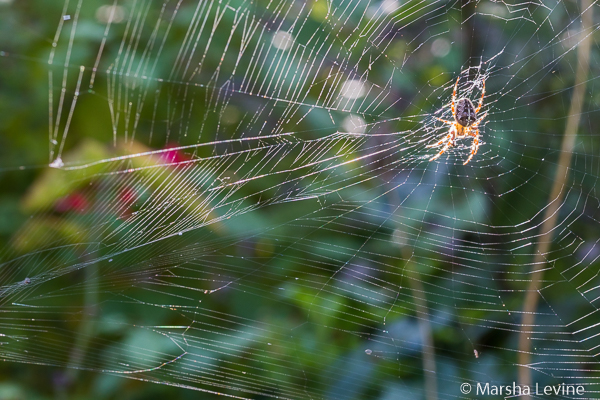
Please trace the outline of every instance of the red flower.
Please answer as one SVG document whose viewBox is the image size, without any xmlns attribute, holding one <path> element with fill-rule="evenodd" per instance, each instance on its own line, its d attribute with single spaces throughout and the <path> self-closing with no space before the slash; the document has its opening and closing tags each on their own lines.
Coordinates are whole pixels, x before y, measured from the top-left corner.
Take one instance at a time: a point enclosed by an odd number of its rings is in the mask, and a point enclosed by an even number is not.
<svg viewBox="0 0 600 400">
<path fill-rule="evenodd" d="M 179 149 L 180 145 L 176 143 L 169 143 L 163 148 L 164 152 L 160 153 L 161 162 L 171 164 L 179 164 L 179 163 L 191 160 L 191 158 L 185 153 Z"/>
<path fill-rule="evenodd" d="M 78 192 L 75 192 L 61 198 L 56 202 L 54 207 L 56 211 L 62 213 L 72 211 L 80 213 L 85 213 L 89 207 L 89 203 L 86 197 L 82 194 Z"/>
<path fill-rule="evenodd" d="M 119 200 L 119 203 L 122 204 L 129 206 L 137 200 L 138 196 L 135 190 L 129 187 L 126 187 L 121 190 L 120 191 L 118 196 Z"/>
</svg>

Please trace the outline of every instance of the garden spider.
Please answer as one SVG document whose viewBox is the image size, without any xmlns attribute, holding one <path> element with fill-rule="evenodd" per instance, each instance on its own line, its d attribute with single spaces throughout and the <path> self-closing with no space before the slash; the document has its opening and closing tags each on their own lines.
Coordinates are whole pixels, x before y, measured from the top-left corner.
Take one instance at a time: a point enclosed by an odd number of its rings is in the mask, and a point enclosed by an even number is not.
<svg viewBox="0 0 600 400">
<path fill-rule="evenodd" d="M 434 144 L 425 146 L 428 148 L 437 147 L 445 143 L 444 147 L 440 150 L 438 154 L 429 159 L 430 162 L 438 158 L 452 146 L 455 144 L 456 139 L 461 139 L 470 136 L 474 137 L 471 148 L 471 153 L 468 158 L 462 165 L 466 165 L 478 151 L 479 143 L 479 133 L 478 126 L 488 113 L 486 112 L 480 117 L 476 116 L 482 107 L 485 90 L 485 79 L 482 83 L 482 94 L 476 109 L 470 99 L 466 98 L 461 98 L 456 102 L 456 93 L 460 75 L 456 81 L 452 97 L 451 109 L 454 121 L 444 120 L 436 117 L 438 120 L 450 125 L 450 130 L 446 137 Z"/>
</svg>

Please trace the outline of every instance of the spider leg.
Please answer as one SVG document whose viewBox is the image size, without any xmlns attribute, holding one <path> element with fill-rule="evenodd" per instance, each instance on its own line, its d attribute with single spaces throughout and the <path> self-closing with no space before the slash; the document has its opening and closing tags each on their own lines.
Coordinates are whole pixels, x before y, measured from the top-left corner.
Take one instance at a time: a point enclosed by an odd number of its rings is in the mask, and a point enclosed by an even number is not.
<svg viewBox="0 0 600 400">
<path fill-rule="evenodd" d="M 452 135 L 450 132 L 448 135 L 436 143 L 434 144 L 427 145 L 426 148 L 430 148 L 437 147 L 447 141 L 452 139 Z"/>
<path fill-rule="evenodd" d="M 470 162 L 470 161 L 477 152 L 479 147 L 479 133 L 478 126 L 481 121 L 487 116 L 487 110 L 483 115 L 474 122 L 468 129 L 468 131 L 465 136 L 467 135 L 474 136 L 473 142 L 471 148 L 471 153 L 468 158 L 463 164 L 464 165 Z"/>
<path fill-rule="evenodd" d="M 452 141 L 448 141 L 438 154 L 429 159 L 429 161 L 433 161 L 440 157 L 452 144 L 453 143 Z"/>
<path fill-rule="evenodd" d="M 440 121 L 451 125 L 455 123 L 452 122 L 447 120 L 440 119 L 442 118 L 435 117 L 436 119 Z"/>
<path fill-rule="evenodd" d="M 476 120 L 470 127 L 477 128 L 478 124 L 487 116 L 487 110 L 483 115 Z"/>
<path fill-rule="evenodd" d="M 454 145 L 456 135 L 457 131 L 455 126 L 453 125 L 450 130 L 448 135 L 443 139 L 434 145 L 430 145 L 425 147 L 436 147 L 447 141 L 447 142 L 437 155 L 433 156 L 429 161 L 433 161 L 438 158 L 445 152 L 449 149 L 448 148 Z"/>
<path fill-rule="evenodd" d="M 480 100 L 476 109 L 475 108 L 475 113 L 478 113 L 482 106 L 485 93 L 485 78 L 482 82 L 482 91 Z"/>
<path fill-rule="evenodd" d="M 471 153 L 468 158 L 463 164 L 464 165 L 468 164 L 473 157 L 477 152 L 479 147 L 479 130 L 475 128 L 474 133 L 475 131 L 473 142 L 471 148 Z"/>
</svg>

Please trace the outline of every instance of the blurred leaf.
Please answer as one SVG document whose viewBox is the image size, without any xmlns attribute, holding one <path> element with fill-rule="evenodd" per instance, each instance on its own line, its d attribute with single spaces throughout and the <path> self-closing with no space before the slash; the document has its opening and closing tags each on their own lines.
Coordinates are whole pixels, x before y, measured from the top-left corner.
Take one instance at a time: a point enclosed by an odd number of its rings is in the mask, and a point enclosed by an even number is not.
<svg viewBox="0 0 600 400">
<path fill-rule="evenodd" d="M 36 216 L 28 220 L 13 237 L 13 244 L 14 248 L 22 252 L 27 252 L 46 248 L 51 244 L 55 243 L 66 244 L 76 244 L 85 241 L 86 231 L 83 225 L 75 221 L 63 218 L 51 216 Z"/>
<path fill-rule="evenodd" d="M 104 169 L 103 164 L 95 164 L 82 169 L 71 170 L 56 168 L 49 168 L 43 172 L 41 176 L 34 182 L 23 200 L 23 210 L 29 213 L 44 210 L 49 208 L 61 198 L 90 183 L 94 176 Z M 85 139 L 81 144 L 68 153 L 65 153 L 64 161 L 66 164 L 98 161 L 109 157 L 109 153 L 102 144 L 92 139 Z"/>
</svg>

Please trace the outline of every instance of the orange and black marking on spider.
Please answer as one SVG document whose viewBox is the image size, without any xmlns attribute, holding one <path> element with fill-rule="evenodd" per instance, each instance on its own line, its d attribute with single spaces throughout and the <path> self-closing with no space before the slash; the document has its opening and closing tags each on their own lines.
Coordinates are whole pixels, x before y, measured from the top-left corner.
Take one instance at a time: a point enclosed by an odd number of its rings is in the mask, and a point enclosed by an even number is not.
<svg viewBox="0 0 600 400">
<path fill-rule="evenodd" d="M 466 98 L 461 98 L 456 102 L 456 94 L 460 76 L 456 80 L 452 97 L 451 109 L 454 121 L 444 120 L 436 117 L 438 120 L 450 125 L 449 133 L 437 143 L 425 146 L 429 148 L 437 147 L 444 144 L 444 147 L 434 156 L 428 161 L 432 161 L 438 158 L 452 146 L 454 146 L 457 139 L 463 139 L 472 136 L 473 140 L 471 148 L 471 153 L 468 158 L 462 165 L 467 165 L 477 152 L 479 147 L 479 133 L 478 126 L 488 113 L 486 112 L 478 118 L 478 114 L 482 106 L 485 93 L 485 80 L 482 81 L 482 90 L 480 100 L 476 109 L 470 99 Z"/>
</svg>

